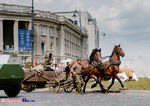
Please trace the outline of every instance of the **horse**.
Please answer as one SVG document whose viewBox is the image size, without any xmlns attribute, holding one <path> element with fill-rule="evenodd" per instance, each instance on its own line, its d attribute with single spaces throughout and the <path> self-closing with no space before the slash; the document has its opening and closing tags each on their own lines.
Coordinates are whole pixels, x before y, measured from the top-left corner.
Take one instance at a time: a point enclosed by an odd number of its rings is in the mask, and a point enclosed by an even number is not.
<svg viewBox="0 0 150 106">
<path fill-rule="evenodd" d="M 85 80 L 85 84 L 89 81 L 87 80 L 91 78 L 92 78 L 96 80 L 98 82 L 99 82 L 101 89 L 103 89 L 103 87 L 100 81 L 101 81 L 101 77 L 99 76 L 100 72 L 101 71 L 97 71 L 99 70 L 95 67 L 100 66 L 101 66 L 102 62 L 101 61 L 101 49 L 93 49 L 93 50 L 90 56 L 90 61 L 89 62 L 87 61 L 81 61 L 81 65 L 82 63 L 83 67 L 87 67 L 83 70 L 82 68 L 81 72 L 83 76 L 84 79 L 86 75 L 87 77 L 88 75 L 88 79 L 87 79 Z M 70 72 L 71 67 L 78 61 L 74 61 L 69 65 L 67 66 L 65 70 L 66 71 L 66 75 L 67 77 Z"/>
<path fill-rule="evenodd" d="M 120 46 L 120 43 L 118 46 L 114 45 L 115 46 L 111 55 L 109 58 L 109 61 L 103 62 L 104 67 L 100 69 L 102 70 L 99 71 L 103 71 L 102 72 L 100 76 L 102 77 L 107 76 L 112 76 L 112 81 L 110 85 L 107 89 L 108 90 L 111 88 L 114 83 L 115 78 L 119 81 L 123 90 L 125 89 L 124 84 L 123 86 L 122 82 L 118 76 L 117 73 L 119 73 L 119 65 L 121 64 L 120 57 L 120 56 L 123 57 L 125 56 L 125 54 Z M 97 85 L 97 84 L 97 82 L 90 87 L 93 88 Z"/>
</svg>

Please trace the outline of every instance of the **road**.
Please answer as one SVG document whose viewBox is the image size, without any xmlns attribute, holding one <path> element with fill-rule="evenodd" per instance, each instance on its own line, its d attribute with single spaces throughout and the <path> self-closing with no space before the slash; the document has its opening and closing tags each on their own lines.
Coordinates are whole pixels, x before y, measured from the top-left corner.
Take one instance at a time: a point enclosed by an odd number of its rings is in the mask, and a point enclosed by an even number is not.
<svg viewBox="0 0 150 106">
<path fill-rule="evenodd" d="M 21 91 L 17 97 L 11 98 L 7 97 L 3 91 L 1 89 L 0 92 L 0 106 L 13 106 L 11 105 L 20 106 L 150 106 L 150 90 L 129 90 L 118 92 L 117 93 L 111 92 L 107 94 L 104 94 L 96 90 L 87 90 L 87 93 L 83 95 L 76 95 L 76 93 L 75 92 L 67 93 L 63 92 L 59 92 L 54 94 L 48 91 L 50 90 L 47 89 L 37 89 L 37 90 L 30 92 L 32 93 L 27 93 L 23 91 Z M 8 100 L 11 101 L 13 100 L 16 101 L 18 100 L 20 102 L 8 102 Z M 7 99 L 7 103 L 6 101 Z M 3 102 L 4 101 L 6 102 Z"/>
</svg>

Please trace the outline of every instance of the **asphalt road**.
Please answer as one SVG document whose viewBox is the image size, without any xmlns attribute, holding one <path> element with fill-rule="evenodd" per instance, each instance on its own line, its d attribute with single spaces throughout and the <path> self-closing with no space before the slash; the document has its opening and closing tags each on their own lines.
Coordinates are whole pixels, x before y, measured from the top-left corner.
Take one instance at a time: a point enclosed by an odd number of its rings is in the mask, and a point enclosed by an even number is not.
<svg viewBox="0 0 150 106">
<path fill-rule="evenodd" d="M 133 90 L 119 91 L 115 92 L 113 91 L 107 94 L 104 94 L 99 91 L 95 90 L 87 90 L 87 93 L 83 95 L 76 95 L 76 93 L 75 92 L 67 93 L 63 92 L 59 92 L 54 94 L 48 91 L 50 90 L 46 89 L 35 89 L 37 90 L 30 92 L 32 93 L 27 93 L 23 91 L 21 91 L 17 97 L 11 98 L 7 97 L 3 91 L 4 90 L 0 90 L 0 106 L 13 106 L 11 105 L 20 106 L 18 105 L 23 106 L 150 106 L 150 90 Z M 14 101 L 19 101 L 17 102 L 11 102 Z M 12 101 L 10 102 L 8 102 L 8 101 Z M 6 103 L 6 99 L 7 101 Z"/>
</svg>

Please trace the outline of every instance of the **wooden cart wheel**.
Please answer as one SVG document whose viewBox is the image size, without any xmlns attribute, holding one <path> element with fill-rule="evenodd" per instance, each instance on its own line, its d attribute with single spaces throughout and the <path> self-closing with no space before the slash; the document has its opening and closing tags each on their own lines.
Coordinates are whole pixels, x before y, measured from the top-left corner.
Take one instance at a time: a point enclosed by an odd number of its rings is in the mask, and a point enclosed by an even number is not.
<svg viewBox="0 0 150 106">
<path fill-rule="evenodd" d="M 39 88 L 44 88 L 46 84 L 46 82 L 38 82 L 40 83 L 36 83 L 36 87 Z"/>
<path fill-rule="evenodd" d="M 27 83 L 29 84 L 22 84 L 22 89 L 27 92 L 31 92 L 33 89 L 34 91 L 35 85 L 31 83 Z"/>
<path fill-rule="evenodd" d="M 57 93 L 59 91 L 60 87 L 59 79 L 58 81 L 56 78 L 52 78 L 49 82 L 48 86 L 50 91 L 53 93 Z"/>
<path fill-rule="evenodd" d="M 71 91 L 75 88 L 74 87 L 73 81 L 68 81 L 70 82 L 66 82 L 64 86 L 64 91 L 68 93 L 73 92 Z"/>
</svg>

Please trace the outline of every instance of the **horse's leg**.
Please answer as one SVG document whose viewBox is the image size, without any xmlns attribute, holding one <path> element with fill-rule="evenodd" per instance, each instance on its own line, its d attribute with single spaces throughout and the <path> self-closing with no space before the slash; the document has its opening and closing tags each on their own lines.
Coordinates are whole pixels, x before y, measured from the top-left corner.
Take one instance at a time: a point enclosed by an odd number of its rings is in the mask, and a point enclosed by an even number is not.
<svg viewBox="0 0 150 106">
<path fill-rule="evenodd" d="M 98 78 L 98 82 L 101 88 L 101 90 L 103 93 L 107 93 L 107 91 L 101 83 L 102 76 L 99 76 Z"/>
<path fill-rule="evenodd" d="M 94 83 L 91 87 L 92 89 L 97 86 L 97 85 L 99 82 L 97 80 L 96 83 Z M 104 86 L 100 83 L 101 84 L 100 87 L 102 86 Z"/>
<path fill-rule="evenodd" d="M 125 88 L 123 84 L 122 83 L 122 82 L 118 76 L 117 73 L 113 73 L 113 77 L 115 77 L 119 82 L 121 84 L 122 90 L 125 90 Z M 119 72 L 119 67 L 118 66 L 114 66 L 113 69 L 114 70 L 117 72 Z"/>
<path fill-rule="evenodd" d="M 95 82 L 97 83 L 94 83 L 91 87 L 92 89 L 97 86 L 98 81 Z"/>
<path fill-rule="evenodd" d="M 91 78 L 92 78 L 97 82 L 90 87 L 93 88 L 97 86 L 98 80 L 96 76 L 94 75 L 92 75 Z"/>
<path fill-rule="evenodd" d="M 115 79 L 115 77 L 113 77 L 112 80 L 111 84 L 108 88 L 108 91 L 114 83 Z"/>
<path fill-rule="evenodd" d="M 83 93 L 85 93 L 85 91 L 86 85 L 89 79 L 90 79 L 89 75 L 85 81 L 85 83 L 83 89 Z"/>
<path fill-rule="evenodd" d="M 119 82 L 121 84 L 122 90 L 126 90 L 125 89 L 124 85 L 123 85 L 121 80 L 120 79 L 116 73 L 116 78 Z"/>
<path fill-rule="evenodd" d="M 116 78 L 119 82 L 121 84 L 122 90 L 126 90 L 125 89 L 124 85 L 123 85 L 121 80 L 120 79 L 116 73 L 114 76 L 114 80 Z M 109 87 L 107 88 L 111 89 L 110 88 L 113 84 Z M 113 81 L 112 83 L 114 83 Z"/>
</svg>

